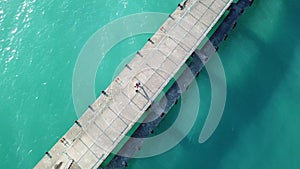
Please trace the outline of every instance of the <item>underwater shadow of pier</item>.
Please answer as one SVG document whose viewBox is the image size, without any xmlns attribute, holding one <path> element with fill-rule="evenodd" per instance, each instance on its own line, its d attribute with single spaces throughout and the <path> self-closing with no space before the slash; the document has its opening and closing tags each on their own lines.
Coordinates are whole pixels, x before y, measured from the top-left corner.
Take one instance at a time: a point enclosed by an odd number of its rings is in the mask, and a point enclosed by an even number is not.
<svg viewBox="0 0 300 169">
<path fill-rule="evenodd" d="M 228 90 L 227 101 L 223 117 L 216 131 L 213 135 L 207 142 L 196 148 L 192 146 L 188 148 L 191 151 L 196 151 L 202 155 L 198 157 L 198 161 L 193 162 L 200 165 L 196 167 L 203 168 L 216 169 L 220 168 L 222 160 L 235 146 L 236 142 L 249 125 L 251 125 L 261 114 L 265 107 L 270 101 L 270 100 L 282 81 L 285 74 L 287 73 L 293 59 L 295 57 L 294 52 L 297 44 L 295 39 L 284 38 L 277 37 L 271 40 L 270 43 L 266 43 L 252 31 L 245 27 L 242 27 L 242 29 L 238 29 L 235 34 L 239 33 L 252 41 L 257 45 L 259 51 L 254 59 L 251 60 L 252 62 L 248 64 L 250 68 L 254 64 L 254 70 L 242 74 L 247 77 L 241 84 L 249 84 L 241 87 L 239 84 L 228 85 Z M 295 25 L 288 31 L 295 32 L 299 31 L 299 26 L 294 23 L 287 23 L 290 25 Z M 278 28 L 274 31 L 283 37 L 284 29 L 277 27 Z M 285 48 L 275 48 L 280 44 L 289 42 L 290 46 L 285 44 Z M 227 56 L 224 58 L 221 59 L 233 60 L 235 58 L 231 56 Z M 257 78 L 262 78 L 263 76 L 264 80 L 261 79 L 257 80 Z M 235 36 L 232 33 L 229 37 L 230 40 L 230 36 Z M 291 17 L 289 16 L 285 16 L 282 18 Z M 231 42 L 235 39 L 231 38 Z M 235 131 L 231 131 L 233 127 Z M 255 142 L 255 138 L 253 138 L 253 142 Z M 282 24 L 283 27 L 286 24 Z M 184 141 L 188 141 L 186 138 Z"/>
</svg>

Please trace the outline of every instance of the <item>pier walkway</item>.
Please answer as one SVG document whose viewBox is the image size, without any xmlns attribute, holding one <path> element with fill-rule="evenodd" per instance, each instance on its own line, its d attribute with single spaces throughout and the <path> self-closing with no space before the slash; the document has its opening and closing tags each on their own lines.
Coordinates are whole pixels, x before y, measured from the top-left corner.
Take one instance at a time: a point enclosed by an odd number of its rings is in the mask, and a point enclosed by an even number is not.
<svg viewBox="0 0 300 169">
<path fill-rule="evenodd" d="M 225 11 L 230 5 L 233 0 L 188 0 L 183 9 L 179 7 L 172 13 L 160 28 L 136 55 L 131 62 L 126 65 L 124 69 L 108 87 L 105 91 L 106 93 L 101 95 L 66 133 L 61 140 L 56 143 L 40 161 L 35 167 L 38 169 L 53 168 L 57 169 L 62 168 L 66 169 L 71 168 L 77 169 L 82 168 L 98 168 L 101 164 L 117 146 L 120 142 L 142 116 L 152 103 L 187 60 L 203 40 Z M 136 93 L 135 83 L 140 82 L 141 86 Z M 202 58 L 204 63 L 207 58 Z"/>
</svg>

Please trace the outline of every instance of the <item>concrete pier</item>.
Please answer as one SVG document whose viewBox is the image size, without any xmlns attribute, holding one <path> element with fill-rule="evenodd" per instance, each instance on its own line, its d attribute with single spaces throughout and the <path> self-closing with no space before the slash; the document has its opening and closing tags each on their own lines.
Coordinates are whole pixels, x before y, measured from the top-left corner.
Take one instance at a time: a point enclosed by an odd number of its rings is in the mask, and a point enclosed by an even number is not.
<svg viewBox="0 0 300 169">
<path fill-rule="evenodd" d="M 145 112 L 165 87 L 195 50 L 230 5 L 232 0 L 190 0 L 185 3 L 184 8 L 178 7 L 154 35 L 148 41 L 132 60 L 108 87 L 105 91 L 86 111 L 83 115 L 69 130 L 48 152 L 35 167 L 43 169 L 48 168 L 97 168 L 118 145 L 139 119 L 143 116 Z M 135 88 L 137 82 L 141 83 L 141 87 Z M 202 58 L 204 63 L 207 58 Z"/>
</svg>

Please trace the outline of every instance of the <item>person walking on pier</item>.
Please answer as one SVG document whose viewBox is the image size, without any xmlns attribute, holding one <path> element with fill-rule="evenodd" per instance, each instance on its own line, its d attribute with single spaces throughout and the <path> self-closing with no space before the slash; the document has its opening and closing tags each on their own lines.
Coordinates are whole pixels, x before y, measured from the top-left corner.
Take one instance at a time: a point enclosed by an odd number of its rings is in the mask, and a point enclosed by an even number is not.
<svg viewBox="0 0 300 169">
<path fill-rule="evenodd" d="M 184 8 L 185 8 L 188 1 L 189 0 L 185 0 L 183 4 L 184 5 L 178 4 L 178 8 L 179 6 L 182 11 Z"/>
<path fill-rule="evenodd" d="M 141 86 L 141 83 L 138 81 L 135 85 L 134 87 L 136 88 L 136 92 L 138 92 L 138 90 Z"/>
</svg>

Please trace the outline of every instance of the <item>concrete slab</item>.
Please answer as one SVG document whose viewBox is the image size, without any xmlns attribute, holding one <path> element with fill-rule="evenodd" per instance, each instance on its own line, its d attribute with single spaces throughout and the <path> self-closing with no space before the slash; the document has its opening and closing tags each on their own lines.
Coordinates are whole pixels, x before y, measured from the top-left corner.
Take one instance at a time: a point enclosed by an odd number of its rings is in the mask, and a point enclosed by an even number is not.
<svg viewBox="0 0 300 169">
<path fill-rule="evenodd" d="M 151 38 L 151 39 L 154 43 L 154 47 L 155 46 L 160 43 L 160 42 L 163 38 L 165 35 L 166 34 L 159 32 L 161 31 L 157 31 Z"/>
<path fill-rule="evenodd" d="M 87 110 L 86 111 L 79 120 L 77 120 L 81 125 L 86 126 L 94 119 L 95 115 L 95 113 L 93 112 L 89 109 Z"/>
<path fill-rule="evenodd" d="M 106 152 L 101 148 L 95 144 L 94 143 L 90 149 L 90 151 L 92 151 L 95 156 L 99 159 L 101 159 L 104 155 Z"/>
<path fill-rule="evenodd" d="M 79 161 L 81 157 L 85 154 L 88 149 L 79 138 L 78 140 L 77 140 L 73 143 L 72 147 L 71 147 L 66 151 L 67 155 L 76 161 Z"/>
<path fill-rule="evenodd" d="M 124 109 L 120 115 L 120 119 L 121 117 L 125 122 L 126 120 L 128 125 L 130 123 L 134 123 L 137 122 L 133 120 L 138 116 L 138 110 L 137 110 L 134 108 L 133 108 L 131 104 L 128 104 Z"/>
<path fill-rule="evenodd" d="M 214 1 L 212 5 L 211 6 L 211 10 L 215 12 L 216 14 L 220 13 L 223 9 L 224 5 L 225 7 L 225 2 L 221 1 Z"/>
<path fill-rule="evenodd" d="M 163 54 L 167 56 L 171 54 L 170 53 L 174 50 L 177 45 L 177 41 L 176 43 L 171 37 L 167 36 L 166 36 L 163 42 L 160 44 L 159 49 Z M 169 49 L 167 50 L 163 50 L 164 48 Z"/>
<path fill-rule="evenodd" d="M 142 92 L 138 92 L 134 97 L 132 100 L 132 104 L 133 102 L 137 107 L 139 110 L 142 110 L 148 102 L 149 101 L 149 97 L 148 99 L 147 96 Z M 138 90 L 141 91 L 143 90 Z"/>
<path fill-rule="evenodd" d="M 131 73 L 137 71 L 140 67 L 141 66 L 145 64 L 145 60 L 144 57 L 134 57 L 130 63 L 128 64 L 131 69 L 130 68 L 131 72 Z M 149 49 L 149 51 L 153 51 L 151 50 Z"/>
<path fill-rule="evenodd" d="M 71 143 L 77 138 L 78 138 L 78 137 L 82 131 L 82 127 L 81 129 L 78 125 L 74 124 L 70 129 L 64 136 L 64 137 L 67 141 Z"/>
<path fill-rule="evenodd" d="M 81 168 L 92 168 L 94 165 L 98 160 L 98 159 L 91 151 L 87 151 L 79 161 L 78 164 Z"/>
<path fill-rule="evenodd" d="M 120 116 L 118 119 L 117 117 L 113 123 L 112 123 L 111 127 L 115 129 L 122 134 L 123 134 L 123 132 L 127 129 L 128 125 L 128 124 L 125 123 L 124 120 L 120 119 Z"/>
<path fill-rule="evenodd" d="M 147 56 L 147 65 L 151 67 L 159 67 L 161 64 L 167 57 L 162 53 L 158 50 L 153 50 L 151 54 L 150 54 L 148 58 Z"/>
<path fill-rule="evenodd" d="M 192 15 L 188 13 L 189 14 L 186 14 L 182 20 L 179 25 L 187 31 L 191 30 L 191 29 L 195 24 L 197 22 L 197 18 L 196 20 Z"/>
<path fill-rule="evenodd" d="M 109 126 L 105 131 L 105 134 L 106 132 L 108 137 L 112 142 L 116 142 L 115 141 L 121 134 L 121 132 L 119 132 L 115 129 L 113 127 Z"/>
<path fill-rule="evenodd" d="M 201 3 L 199 3 L 195 5 L 191 10 L 190 14 L 195 18 L 198 20 L 199 20 L 206 11 L 208 8 L 208 7 Z"/>
<path fill-rule="evenodd" d="M 169 32 L 169 36 L 176 42 L 180 42 L 180 41 L 182 38 L 183 37 L 187 34 L 187 31 L 179 25 L 177 25 Z"/>
<path fill-rule="evenodd" d="M 216 15 L 213 11 L 210 10 L 207 10 L 205 14 L 206 15 L 203 15 L 201 19 L 202 23 L 203 23 L 207 26 L 211 25 L 216 17 L 217 17 L 217 13 Z"/>
<path fill-rule="evenodd" d="M 164 33 L 168 33 L 169 31 L 176 23 L 172 18 L 168 17 L 168 18 L 165 23 L 161 26 L 161 30 L 162 29 Z"/>
<path fill-rule="evenodd" d="M 205 24 L 200 21 L 199 20 L 189 32 L 191 34 L 195 36 L 195 37 L 202 34 L 207 30 L 207 26 Z"/>
<path fill-rule="evenodd" d="M 169 59 L 166 59 L 162 64 L 159 70 L 160 71 L 157 71 L 158 74 L 165 79 L 168 79 L 170 76 L 171 75 L 174 73 L 177 67 L 177 66 L 174 62 Z"/>
<path fill-rule="evenodd" d="M 121 71 L 121 73 L 116 77 L 115 81 L 121 86 L 123 87 L 121 88 L 125 88 L 128 84 L 132 76 L 133 72 L 131 70 L 127 69 L 123 69 L 123 71 Z"/>
<path fill-rule="evenodd" d="M 180 19 L 185 12 L 185 10 L 180 10 L 179 6 L 178 8 L 177 6 L 177 10 L 174 11 L 171 15 L 171 17 L 175 20 L 176 20 Z"/>
<path fill-rule="evenodd" d="M 227 4 L 230 4 L 232 1 L 233 0 L 221 0 Z"/>
<path fill-rule="evenodd" d="M 107 135 L 103 133 L 97 140 L 95 143 L 102 149 L 107 153 L 108 151 L 109 153 L 113 144 L 113 142 Z M 109 133 L 106 134 L 110 135 Z"/>
<path fill-rule="evenodd" d="M 119 115 L 124 108 L 130 101 L 130 99 L 126 96 L 122 93 L 124 92 L 120 92 L 120 93 L 117 94 L 117 93 L 112 97 L 112 101 L 109 104 L 109 108 L 117 115 Z"/>
<path fill-rule="evenodd" d="M 96 139 L 92 139 L 94 138 L 88 134 L 82 134 L 81 137 L 82 142 L 89 148 L 94 144 L 95 140 Z"/>
<path fill-rule="evenodd" d="M 134 79 L 131 80 L 133 80 L 131 86 L 129 87 L 134 89 L 135 83 L 139 81 L 143 84 L 142 85 L 146 83 L 148 81 L 149 77 L 150 77 L 155 73 L 152 68 L 148 66 L 148 63 L 145 68 L 144 66 L 138 73 L 138 74 L 135 75 Z"/>
<path fill-rule="evenodd" d="M 107 109 L 104 110 L 101 116 L 104 120 L 106 123 L 110 125 L 117 116 L 116 114 L 111 111 L 111 110 L 107 108 Z"/>
<path fill-rule="evenodd" d="M 201 0 L 199 1 L 205 5 L 205 6 L 210 7 L 214 1 L 215 0 Z"/>
<path fill-rule="evenodd" d="M 187 51 L 189 51 L 191 46 L 195 45 L 195 44 L 197 41 L 196 37 L 198 37 L 198 35 L 192 35 L 189 33 L 182 39 L 181 43 L 182 41 L 182 47 Z"/>
<path fill-rule="evenodd" d="M 96 111 L 94 113 L 98 111 L 104 107 L 105 106 L 104 102 L 105 104 L 105 97 L 104 97 L 101 95 L 100 95 L 93 104 L 89 105 Z"/>
<path fill-rule="evenodd" d="M 95 123 L 100 129 L 104 131 L 109 125 L 109 123 L 103 118 L 104 117 L 100 115 L 96 117 L 98 118 L 95 119 Z"/>
<path fill-rule="evenodd" d="M 89 136 L 92 140 L 96 140 L 101 134 L 104 130 L 104 129 L 99 128 L 94 122 L 90 124 L 88 128 L 84 129 L 84 131 L 83 135 L 88 135 L 88 138 Z M 90 145 L 89 140 L 86 139 L 85 141 L 87 141 L 88 145 Z"/>
<path fill-rule="evenodd" d="M 148 88 L 154 93 L 161 88 L 161 86 L 165 81 L 162 77 L 157 74 L 153 74 L 149 80 L 147 82 L 147 84 L 146 82 Z"/>
<path fill-rule="evenodd" d="M 177 46 L 170 56 L 169 59 L 173 61 L 176 65 L 180 65 L 182 63 L 182 59 L 186 56 L 186 52 L 187 53 L 183 47 L 179 46 Z"/>
</svg>

